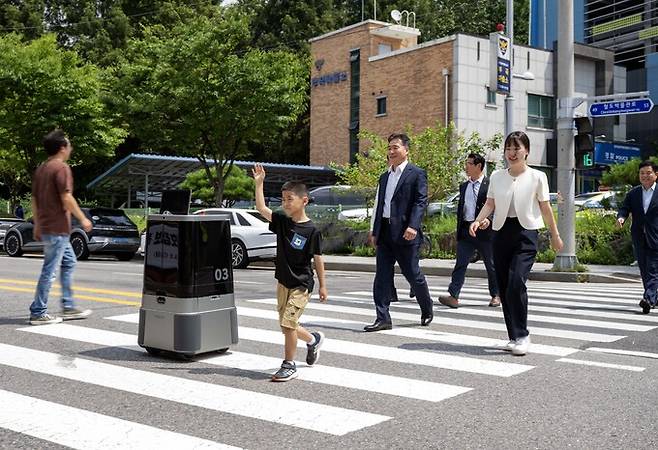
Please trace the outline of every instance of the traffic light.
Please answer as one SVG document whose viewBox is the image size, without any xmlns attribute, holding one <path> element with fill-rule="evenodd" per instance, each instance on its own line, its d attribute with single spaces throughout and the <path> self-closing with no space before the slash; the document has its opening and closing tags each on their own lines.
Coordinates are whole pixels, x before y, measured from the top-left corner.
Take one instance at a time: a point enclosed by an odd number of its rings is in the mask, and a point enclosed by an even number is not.
<svg viewBox="0 0 658 450">
<path fill-rule="evenodd" d="M 576 167 L 581 168 L 588 168 L 594 166 L 594 149 L 592 136 L 593 132 L 593 127 L 589 117 L 579 117 L 574 119 L 577 132 L 575 136 L 575 147 Z"/>
</svg>

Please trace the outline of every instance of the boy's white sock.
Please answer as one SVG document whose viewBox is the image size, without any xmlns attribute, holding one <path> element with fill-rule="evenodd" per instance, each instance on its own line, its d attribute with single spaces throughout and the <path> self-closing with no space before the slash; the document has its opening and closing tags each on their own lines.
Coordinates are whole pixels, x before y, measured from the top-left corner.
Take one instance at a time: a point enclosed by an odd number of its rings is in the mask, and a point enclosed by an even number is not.
<svg viewBox="0 0 658 450">
<path fill-rule="evenodd" d="M 307 342 L 307 345 L 315 345 L 315 344 L 317 340 L 315 336 L 316 335 L 311 334 L 312 340 L 309 342 Z"/>
</svg>

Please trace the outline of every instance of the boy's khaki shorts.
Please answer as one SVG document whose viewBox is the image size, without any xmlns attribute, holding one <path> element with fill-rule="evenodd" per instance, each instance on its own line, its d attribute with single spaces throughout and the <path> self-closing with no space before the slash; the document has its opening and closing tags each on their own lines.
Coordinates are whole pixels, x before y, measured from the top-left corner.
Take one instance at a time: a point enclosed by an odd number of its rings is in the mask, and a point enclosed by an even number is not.
<svg viewBox="0 0 658 450">
<path fill-rule="evenodd" d="M 289 289 L 279 283 L 277 285 L 277 308 L 279 315 L 279 322 L 281 327 L 292 329 L 297 329 L 299 325 L 299 319 L 310 298 L 310 294 L 307 289 L 301 288 Z"/>
</svg>

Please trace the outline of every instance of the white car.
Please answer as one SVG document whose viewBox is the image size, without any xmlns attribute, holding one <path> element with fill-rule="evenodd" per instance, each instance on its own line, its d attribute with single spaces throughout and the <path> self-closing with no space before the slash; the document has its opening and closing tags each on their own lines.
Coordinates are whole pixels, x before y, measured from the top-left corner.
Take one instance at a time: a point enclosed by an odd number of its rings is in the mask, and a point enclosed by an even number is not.
<svg viewBox="0 0 658 450">
<path fill-rule="evenodd" d="M 583 193 L 578 195 L 574 197 L 574 203 L 577 211 L 578 210 L 590 208 L 601 208 L 601 201 L 615 196 L 617 192 L 613 191 L 596 191 L 594 192 Z"/>
<path fill-rule="evenodd" d="M 256 210 L 251 210 L 231 208 L 209 208 L 196 211 L 192 214 L 199 215 L 228 214 L 231 227 L 232 255 L 232 264 L 234 268 L 243 268 L 247 267 L 250 261 L 261 259 L 271 260 L 276 258 L 276 250 L 277 242 L 276 235 L 269 230 L 269 222 Z"/>
<path fill-rule="evenodd" d="M 373 208 L 358 208 L 354 209 L 349 209 L 341 211 L 338 215 L 338 220 L 342 221 L 347 220 L 361 221 L 366 219 L 370 217 L 373 213 Z"/>
</svg>

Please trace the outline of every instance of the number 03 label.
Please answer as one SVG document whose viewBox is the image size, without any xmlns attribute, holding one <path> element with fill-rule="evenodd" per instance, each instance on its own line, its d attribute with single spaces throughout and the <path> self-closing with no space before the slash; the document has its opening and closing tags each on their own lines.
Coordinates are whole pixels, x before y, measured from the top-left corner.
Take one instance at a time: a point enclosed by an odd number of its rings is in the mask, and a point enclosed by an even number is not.
<svg viewBox="0 0 658 450">
<path fill-rule="evenodd" d="M 225 281 L 229 280 L 230 276 L 229 268 L 225 268 L 221 269 L 219 268 L 215 270 L 214 275 L 216 281 Z"/>
</svg>

